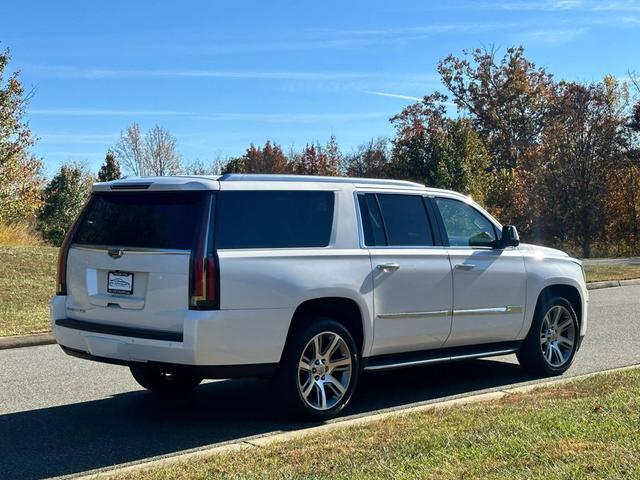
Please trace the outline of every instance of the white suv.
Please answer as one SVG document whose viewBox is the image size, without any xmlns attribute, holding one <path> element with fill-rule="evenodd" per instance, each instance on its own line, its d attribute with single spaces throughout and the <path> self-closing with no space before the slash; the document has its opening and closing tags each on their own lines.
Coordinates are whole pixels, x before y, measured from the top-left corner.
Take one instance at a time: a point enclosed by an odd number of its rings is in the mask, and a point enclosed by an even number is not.
<svg viewBox="0 0 640 480">
<path fill-rule="evenodd" d="M 272 375 L 286 393 L 282 400 L 314 418 L 328 418 L 339 413 L 351 398 L 361 372 L 515 353 L 526 369 L 545 375 L 562 374 L 570 365 L 587 328 L 587 292 L 580 262 L 557 250 L 520 244 L 514 226 L 503 226 L 470 199 L 455 192 L 432 189 L 406 181 L 342 178 L 228 174 L 220 177 L 178 177 L 134 178 L 95 184 L 91 198 L 69 233 L 60 251 L 57 293 L 51 303 L 52 331 L 65 352 L 83 358 L 129 366 L 135 379 L 144 387 L 155 392 L 174 393 L 190 391 L 204 379 Z"/>
</svg>

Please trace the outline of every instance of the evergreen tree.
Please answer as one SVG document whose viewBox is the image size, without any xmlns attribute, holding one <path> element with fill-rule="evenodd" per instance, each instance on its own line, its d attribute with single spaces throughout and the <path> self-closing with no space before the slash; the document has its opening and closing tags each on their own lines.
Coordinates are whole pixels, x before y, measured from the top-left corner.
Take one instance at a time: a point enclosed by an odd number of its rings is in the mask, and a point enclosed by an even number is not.
<svg viewBox="0 0 640 480">
<path fill-rule="evenodd" d="M 89 195 L 94 178 L 87 171 L 83 165 L 72 164 L 70 165 L 63 165 L 52 179 L 46 186 L 43 192 L 43 206 L 38 215 L 37 227 L 44 239 L 55 245 L 61 244 L 67 231 L 79 213 Z"/>
<path fill-rule="evenodd" d="M 121 173 L 119 164 L 114 154 L 109 150 L 106 155 L 104 164 L 101 167 L 98 173 L 98 181 L 105 182 L 115 180 L 121 178 Z"/>
</svg>

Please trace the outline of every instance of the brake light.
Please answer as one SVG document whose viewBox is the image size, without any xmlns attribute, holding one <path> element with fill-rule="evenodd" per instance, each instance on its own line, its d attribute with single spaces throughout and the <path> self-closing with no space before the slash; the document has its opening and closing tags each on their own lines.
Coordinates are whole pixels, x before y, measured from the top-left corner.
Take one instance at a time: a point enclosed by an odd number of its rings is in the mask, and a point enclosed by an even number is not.
<svg viewBox="0 0 640 480">
<path fill-rule="evenodd" d="M 66 265 L 68 253 L 69 243 L 66 237 L 59 251 L 58 255 L 57 278 L 56 295 L 67 295 L 66 280 Z"/>
<path fill-rule="evenodd" d="M 216 261 L 215 256 L 208 256 L 204 257 L 196 257 L 192 259 L 190 286 L 191 284 L 190 301 L 190 308 L 207 310 L 214 309 L 218 309 L 216 281 L 217 276 Z"/>
<path fill-rule="evenodd" d="M 69 249 L 80 223 L 80 222 L 89 206 L 90 199 L 84 206 L 69 230 L 68 230 L 63 242 L 59 250 L 58 257 L 56 291 L 56 295 L 67 295 L 67 283 L 66 279 L 67 261 Z"/>
<path fill-rule="evenodd" d="M 210 229 L 209 221 L 213 222 L 213 216 L 211 215 L 213 198 L 209 203 L 209 208 L 205 208 L 205 214 L 201 223 L 197 243 L 191 257 L 190 272 L 189 308 L 195 310 L 215 310 L 219 309 L 219 269 L 217 257 L 213 248 L 213 238 L 208 238 L 208 233 Z"/>
</svg>

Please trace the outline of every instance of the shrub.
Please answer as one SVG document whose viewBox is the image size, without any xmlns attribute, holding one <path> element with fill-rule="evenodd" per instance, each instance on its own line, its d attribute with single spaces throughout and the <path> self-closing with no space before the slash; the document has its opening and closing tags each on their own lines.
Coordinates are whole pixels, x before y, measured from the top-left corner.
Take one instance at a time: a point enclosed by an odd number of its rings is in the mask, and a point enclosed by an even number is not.
<svg viewBox="0 0 640 480">
<path fill-rule="evenodd" d="M 0 223 L 0 245 L 38 246 L 43 244 L 42 238 L 32 226 L 27 224 L 6 224 Z"/>
</svg>

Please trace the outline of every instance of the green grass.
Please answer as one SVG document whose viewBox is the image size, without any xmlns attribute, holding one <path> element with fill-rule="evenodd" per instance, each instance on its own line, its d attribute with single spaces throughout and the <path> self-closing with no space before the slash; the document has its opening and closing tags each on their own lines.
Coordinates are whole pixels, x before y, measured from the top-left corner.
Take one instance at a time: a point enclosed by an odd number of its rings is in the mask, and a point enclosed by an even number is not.
<svg viewBox="0 0 640 480">
<path fill-rule="evenodd" d="M 200 479 L 239 478 L 254 479 L 297 478 L 330 479 L 530 479 L 632 479 L 640 476 L 640 368 L 611 374 L 603 374 L 561 386 L 536 390 L 525 394 L 514 394 L 497 401 L 403 415 L 363 426 L 345 428 L 289 442 L 218 455 L 145 471 L 139 471 L 116 477 L 120 480 Z"/>
<path fill-rule="evenodd" d="M 49 301 L 55 292 L 57 248 L 42 246 L 0 246 L 0 263 L 2 270 L 0 277 L 0 336 L 17 335 L 49 331 Z"/>
<path fill-rule="evenodd" d="M 57 248 L 45 246 L 14 246 L 0 245 L 0 263 L 2 270 L 0 277 L 0 336 L 17 335 L 49 331 L 48 303 L 55 290 L 55 281 L 57 254 Z M 613 280 L 640 278 L 640 266 L 632 266 L 620 264 L 612 265 L 595 265 L 586 267 L 588 281 Z"/>
<path fill-rule="evenodd" d="M 596 265 L 589 265 L 585 266 L 585 271 L 588 281 L 591 282 L 609 280 L 616 280 L 635 279 L 640 278 L 640 265 L 612 264 L 600 264 Z"/>
</svg>

